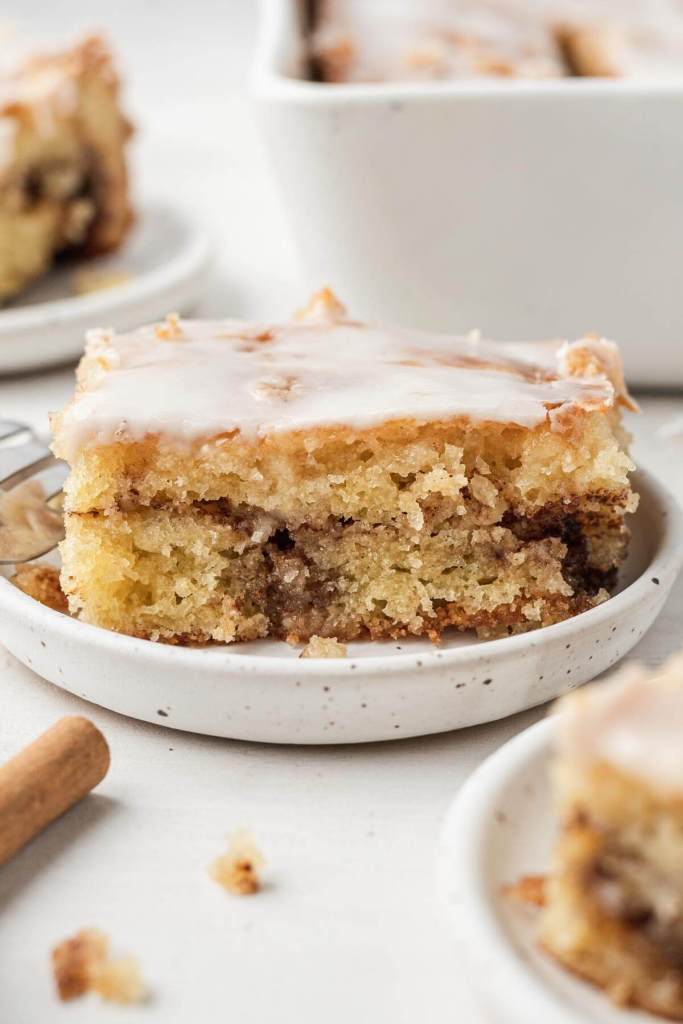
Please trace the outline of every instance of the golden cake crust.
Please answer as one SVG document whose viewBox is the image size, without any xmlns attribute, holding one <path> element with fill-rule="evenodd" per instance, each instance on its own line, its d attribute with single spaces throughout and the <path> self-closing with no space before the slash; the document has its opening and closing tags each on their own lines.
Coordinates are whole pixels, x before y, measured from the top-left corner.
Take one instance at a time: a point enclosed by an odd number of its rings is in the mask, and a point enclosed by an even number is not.
<svg viewBox="0 0 683 1024">
<path fill-rule="evenodd" d="M 53 420 L 56 453 L 70 462 L 62 582 L 72 611 L 101 626 L 169 642 L 231 641 L 270 636 L 293 640 L 439 636 L 446 628 L 474 629 L 486 637 L 537 628 L 589 609 L 606 598 L 628 545 L 625 517 L 637 504 L 628 479 L 632 466 L 619 425 L 619 407 L 627 402 L 616 348 L 606 340 L 514 346 L 364 325 L 351 319 L 332 294 L 323 290 L 290 324 L 183 321 L 178 316 L 120 337 L 104 331 L 91 335 L 72 404 Z"/>
</svg>

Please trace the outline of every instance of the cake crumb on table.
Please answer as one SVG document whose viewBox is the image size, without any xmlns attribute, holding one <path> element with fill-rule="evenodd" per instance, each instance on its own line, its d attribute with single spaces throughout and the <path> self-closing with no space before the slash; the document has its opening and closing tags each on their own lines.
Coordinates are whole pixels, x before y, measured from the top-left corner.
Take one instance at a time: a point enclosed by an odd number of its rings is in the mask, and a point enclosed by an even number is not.
<svg viewBox="0 0 683 1024">
<path fill-rule="evenodd" d="M 17 565 L 15 573 L 9 581 L 29 596 L 54 610 L 64 613 L 68 612 L 67 599 L 61 588 L 59 570 L 52 566 L 40 563 Z"/>
<path fill-rule="evenodd" d="M 300 654 L 300 658 L 347 658 L 347 648 L 345 644 L 339 642 L 335 637 L 327 638 L 313 635 Z"/>
<path fill-rule="evenodd" d="M 245 831 L 238 831 L 231 836 L 227 852 L 214 860 L 208 869 L 210 877 L 227 891 L 237 895 L 249 895 L 257 893 L 261 888 L 260 870 L 263 865 L 263 858 L 249 833 Z"/>
<path fill-rule="evenodd" d="M 157 339 L 165 341 L 177 340 L 183 337 L 183 332 L 180 322 L 179 313 L 173 312 L 167 314 L 165 320 L 159 323 L 155 327 L 154 332 Z"/>
<path fill-rule="evenodd" d="M 92 968 L 103 960 L 106 954 L 107 941 L 104 935 L 96 930 L 92 929 L 82 931 L 73 937 L 63 941 L 52 949 L 52 965 L 59 996 L 62 1001 L 67 1001 L 83 995 L 90 989 Z"/>
<path fill-rule="evenodd" d="M 97 992 L 103 1000 L 125 1004 L 139 1003 L 144 1000 L 144 989 L 137 959 L 131 955 L 116 959 L 106 960 L 94 974 L 91 985 L 92 990 Z"/>
<path fill-rule="evenodd" d="M 125 1004 L 141 1002 L 144 998 L 145 992 L 137 960 L 131 956 L 113 959 L 108 956 L 109 940 L 104 933 L 96 929 L 85 929 L 55 946 L 52 951 L 52 962 L 53 972 L 60 1000 L 69 1001 L 92 991 L 97 992 L 103 1000 Z"/>
</svg>

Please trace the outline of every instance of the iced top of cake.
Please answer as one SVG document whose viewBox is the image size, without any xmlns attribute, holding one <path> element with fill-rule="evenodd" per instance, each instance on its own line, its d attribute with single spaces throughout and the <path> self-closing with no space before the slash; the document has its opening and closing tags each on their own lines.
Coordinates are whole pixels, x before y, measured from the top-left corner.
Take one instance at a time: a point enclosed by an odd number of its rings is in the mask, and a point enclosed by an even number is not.
<svg viewBox="0 0 683 1024">
<path fill-rule="evenodd" d="M 477 0 L 317 0 L 312 52 L 323 57 L 332 80 L 361 82 L 459 78 L 493 75 L 537 78 L 562 76 L 570 72 L 561 41 L 567 27 L 595 37 L 592 56 L 597 63 L 594 70 L 582 68 L 580 74 L 610 74 L 637 77 L 680 77 L 683 72 L 683 9 L 677 0 Z"/>
<path fill-rule="evenodd" d="M 564 67 L 558 45 L 549 32 L 536 4 L 532 13 L 523 6 L 501 0 L 462 0 L 456 5 L 450 0 L 399 0 L 395 3 L 361 0 L 320 0 L 311 50 L 326 59 L 326 71 L 341 81 L 363 82 L 458 78 L 490 74 L 540 78 L 563 75 Z"/>
<path fill-rule="evenodd" d="M 594 337 L 583 342 L 497 343 L 482 340 L 476 333 L 463 337 L 365 325 L 349 319 L 343 308 L 326 289 L 295 320 L 282 324 L 250 324 L 237 321 L 185 321 L 171 314 L 165 322 L 120 335 L 104 330 L 91 331 L 80 368 L 78 394 L 57 422 L 59 452 L 69 459 L 80 446 L 139 440 L 158 433 L 187 443 L 237 431 L 254 436 L 334 425 L 362 428 L 397 419 L 422 422 L 458 418 L 535 427 L 547 421 L 557 430 L 569 425 L 576 412 L 608 409 L 624 395 L 618 351 L 612 343 Z"/>
<path fill-rule="evenodd" d="M 663 790 L 683 793 L 683 655 L 678 654 L 657 670 L 650 671 L 639 665 L 624 666 L 610 679 L 564 698 L 560 703 L 557 732 L 559 753 L 563 757 L 585 762 L 606 763 L 628 774 L 638 777 Z"/>
</svg>

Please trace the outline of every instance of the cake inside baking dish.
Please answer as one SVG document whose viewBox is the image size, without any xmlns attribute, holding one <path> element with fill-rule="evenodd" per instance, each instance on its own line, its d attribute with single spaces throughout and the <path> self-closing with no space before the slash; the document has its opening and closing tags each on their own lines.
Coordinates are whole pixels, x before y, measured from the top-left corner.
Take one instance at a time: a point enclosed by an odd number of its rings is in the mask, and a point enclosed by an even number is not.
<svg viewBox="0 0 683 1024">
<path fill-rule="evenodd" d="M 93 255 L 113 250 L 123 241 L 132 219 L 124 148 L 131 129 L 119 106 L 119 85 L 108 49 L 102 39 L 92 37 L 59 52 L 33 56 L 0 77 L 0 304 L 20 291 L 49 268 L 56 256 L 67 251 Z"/>
<path fill-rule="evenodd" d="M 308 51 L 313 78 L 331 83 L 449 80 L 479 78 L 521 78 L 542 79 L 572 76 L 662 78 L 683 76 L 683 8 L 678 0 L 632 0 L 628 4 L 617 0 L 310 0 Z"/>
<path fill-rule="evenodd" d="M 624 667 L 610 681 L 590 687 L 561 701 L 554 781 L 562 826 L 551 873 L 545 885 L 545 904 L 541 918 L 541 942 L 562 964 L 605 989 L 617 1003 L 640 1007 L 668 1018 L 683 1020 L 683 762 L 681 738 L 683 731 L 683 656 L 679 655 L 654 673 L 632 665 Z"/>
<path fill-rule="evenodd" d="M 326 289 L 297 318 L 283 324 L 169 319 L 125 335 L 99 330 L 90 333 L 73 402 L 53 420 L 55 453 L 69 462 L 62 582 L 72 611 L 88 622 L 142 637 L 178 642 L 242 640 L 268 636 L 286 639 L 437 636 L 449 626 L 493 637 L 536 628 L 587 610 L 606 598 L 627 549 L 626 516 L 637 504 L 628 479 L 633 468 L 620 427 L 620 407 L 627 403 L 616 346 L 593 337 L 572 343 L 507 344 L 363 324 L 352 319 Z"/>
</svg>

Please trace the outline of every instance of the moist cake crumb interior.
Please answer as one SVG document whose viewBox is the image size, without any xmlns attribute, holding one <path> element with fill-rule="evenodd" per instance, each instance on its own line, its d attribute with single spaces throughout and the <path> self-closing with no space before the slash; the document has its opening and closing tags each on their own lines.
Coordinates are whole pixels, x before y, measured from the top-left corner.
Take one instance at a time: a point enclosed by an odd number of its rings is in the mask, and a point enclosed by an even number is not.
<svg viewBox="0 0 683 1024">
<path fill-rule="evenodd" d="M 438 636 L 449 626 L 493 637 L 538 628 L 591 608 L 607 597 L 627 548 L 626 516 L 637 504 L 619 411 L 628 404 L 616 345 L 592 336 L 577 342 L 507 343 L 369 325 L 353 320 L 326 289 L 295 319 L 283 324 L 169 319 L 127 334 L 91 331 L 72 403 L 53 419 L 55 453 L 69 462 L 62 582 L 71 610 L 86 621 L 140 637 L 177 643 L 245 640 L 267 636 L 304 642 L 315 636 L 345 642 L 364 637 Z"/>
</svg>

